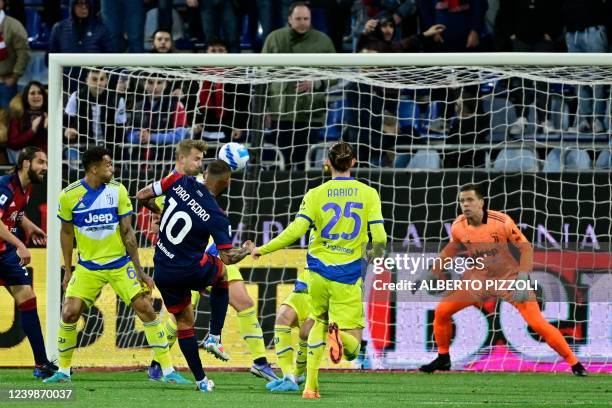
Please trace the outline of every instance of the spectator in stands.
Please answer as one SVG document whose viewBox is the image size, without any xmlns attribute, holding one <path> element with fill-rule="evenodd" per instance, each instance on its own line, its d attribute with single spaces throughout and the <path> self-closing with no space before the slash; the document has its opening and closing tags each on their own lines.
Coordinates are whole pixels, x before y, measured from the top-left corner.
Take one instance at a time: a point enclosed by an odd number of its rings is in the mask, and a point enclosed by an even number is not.
<svg viewBox="0 0 612 408">
<path fill-rule="evenodd" d="M 438 33 L 433 36 L 433 44 L 432 51 L 443 52 L 456 52 L 477 51 L 480 45 L 481 35 L 484 25 L 484 19 L 487 7 L 487 0 L 420 0 L 419 4 L 421 19 L 421 25 L 424 27 L 430 27 L 436 24 L 442 24 L 446 27 L 443 33 Z"/>
<path fill-rule="evenodd" d="M 370 16 L 378 16 L 382 14 L 389 15 L 397 29 L 398 34 L 395 39 L 404 38 L 413 35 L 417 32 L 417 0 L 379 0 L 375 1 L 369 0 L 361 0 L 367 4 L 367 11 Z"/>
<path fill-rule="evenodd" d="M 482 105 L 476 96 L 462 89 L 460 98 L 457 101 L 455 109 L 457 116 L 455 120 L 451 121 L 451 125 L 447 136 L 445 139 L 445 145 L 459 145 L 460 149 L 444 150 L 443 157 L 443 167 L 448 168 L 481 168 L 485 166 L 486 162 L 486 151 L 483 149 L 478 149 L 473 146 L 476 144 L 483 144 L 488 143 L 489 129 L 489 116 L 483 112 Z"/>
<path fill-rule="evenodd" d="M 185 109 L 178 97 L 172 96 L 168 90 L 168 80 L 161 76 L 148 76 L 144 83 L 142 99 L 135 102 L 134 111 L 130 113 L 128 122 L 132 128 L 127 135 L 127 142 L 134 144 L 148 145 L 150 144 L 159 145 L 174 144 L 190 135 L 190 131 L 186 126 L 186 114 Z M 145 149 L 143 158 L 152 158 L 153 151 Z"/>
<path fill-rule="evenodd" d="M 221 37 L 222 33 L 227 40 L 229 45 L 229 53 L 240 53 L 240 25 L 238 21 L 237 12 L 233 1 L 227 0 L 187 0 L 186 2 L 189 7 L 199 7 L 200 11 L 202 26 L 204 33 L 206 43 L 215 38 Z"/>
<path fill-rule="evenodd" d="M 269 98 L 267 104 L 268 121 L 274 130 L 273 141 L 281 150 L 287 163 L 295 164 L 297 168 L 303 168 L 308 148 L 308 144 L 321 128 L 325 120 L 326 101 L 325 90 L 328 85 L 327 81 L 320 81 L 302 80 L 304 81 L 273 83 L 268 88 Z M 311 13 L 308 4 L 304 2 L 295 2 L 290 7 L 288 20 L 289 26 L 273 31 L 267 38 L 263 47 L 262 53 L 332 53 L 336 51 L 329 37 L 323 33 L 311 28 Z"/>
<path fill-rule="evenodd" d="M 6 15 L 4 11 L 5 1 L 0 0 L 0 108 L 7 108 L 11 99 L 17 94 L 17 83 L 19 79 L 25 71 L 30 55 L 28 43 L 28 36 L 24 27 L 19 21 L 12 17 Z"/>
<path fill-rule="evenodd" d="M 175 51 L 171 32 L 165 29 L 160 28 L 155 31 L 152 36 L 152 46 L 151 53 L 171 53 Z"/>
<path fill-rule="evenodd" d="M 112 52 L 117 51 L 106 27 L 96 16 L 93 12 L 93 0 L 70 0 L 70 9 L 71 13 L 69 17 L 57 23 L 53 28 L 51 34 L 49 48 L 49 53 L 99 53 Z"/>
<path fill-rule="evenodd" d="M 553 0 L 501 0 L 497 20 L 498 28 L 510 42 L 512 51 L 519 52 L 553 52 L 555 48 L 554 39 L 559 33 L 559 24 L 558 9 L 555 5 Z M 528 125 L 529 107 L 535 100 L 535 112 L 537 124 L 544 132 L 556 131 L 551 121 L 546 121 L 547 101 L 546 84 L 521 79 L 512 83 L 511 98 L 514 104 L 517 115 L 517 120 L 510 128 L 509 133 L 513 136 L 522 136 Z"/>
<path fill-rule="evenodd" d="M 35 146 L 46 152 L 48 140 L 47 93 L 41 82 L 32 81 L 27 84 L 19 97 L 15 99 L 16 103 L 12 103 L 10 127 L 7 144 L 7 155 L 10 163 L 15 164 L 20 151 L 24 148 L 30 146 Z"/>
<path fill-rule="evenodd" d="M 399 91 L 395 89 L 377 86 L 361 82 L 351 82 L 346 86 L 344 94 L 346 96 L 345 107 L 346 139 L 357 147 L 358 152 L 357 156 L 360 165 L 389 166 L 393 165 L 395 145 L 410 145 L 413 141 L 410 135 L 418 135 L 417 129 L 402 129 L 397 117 L 399 96 Z M 376 38 L 369 36 L 361 36 L 359 43 L 358 53 L 375 53 L 384 51 L 386 45 Z M 399 152 L 398 157 L 400 166 L 405 167 L 407 155 Z"/>
<path fill-rule="evenodd" d="M 125 100 L 121 93 L 108 89 L 108 75 L 105 71 L 91 70 L 86 75 L 86 86 L 82 86 L 79 90 L 71 94 L 65 109 L 64 125 L 65 129 L 64 136 L 67 144 L 78 144 L 79 150 L 83 150 L 92 145 L 106 145 L 110 148 L 123 139 L 124 128 L 126 121 L 126 105 Z"/>
<path fill-rule="evenodd" d="M 243 130 L 247 128 L 248 115 L 250 99 L 250 84 L 216 83 L 204 80 L 198 94 L 198 107 L 196 116 L 194 133 L 200 133 L 203 139 L 224 142 L 234 141 L 242 138 Z M 228 53 L 227 44 L 223 39 L 214 39 L 208 44 L 207 53 Z M 204 70 L 221 70 L 224 68 L 206 68 Z"/>
<path fill-rule="evenodd" d="M 607 21 L 605 0 L 562 0 L 560 5 L 562 16 L 562 21 L 566 30 L 566 43 L 569 53 L 597 53 L 608 52 L 608 43 L 605 25 Z M 606 103 L 604 86 L 600 85 L 591 86 L 579 85 L 578 116 L 575 126 L 568 130 L 572 131 L 600 133 L 606 131 L 602 122 L 606 109 Z"/>
<path fill-rule="evenodd" d="M 144 5 L 143 0 L 101 0 L 101 14 L 103 23 L 107 28 L 114 43 L 114 49 L 120 51 L 124 51 L 126 47 L 124 34 L 127 34 L 127 44 L 129 53 L 140 53 L 144 52 L 144 26 L 145 22 Z"/>
<path fill-rule="evenodd" d="M 392 15 L 388 14 L 381 14 L 378 18 L 367 20 L 362 36 L 373 37 L 381 42 L 384 46 L 383 52 L 413 52 L 422 51 L 427 40 L 431 40 L 432 37 L 443 32 L 445 27 L 440 24 L 436 24 L 430 27 L 421 34 L 415 34 L 400 40 L 394 40 L 394 35 L 396 30 L 396 26 Z"/>
</svg>

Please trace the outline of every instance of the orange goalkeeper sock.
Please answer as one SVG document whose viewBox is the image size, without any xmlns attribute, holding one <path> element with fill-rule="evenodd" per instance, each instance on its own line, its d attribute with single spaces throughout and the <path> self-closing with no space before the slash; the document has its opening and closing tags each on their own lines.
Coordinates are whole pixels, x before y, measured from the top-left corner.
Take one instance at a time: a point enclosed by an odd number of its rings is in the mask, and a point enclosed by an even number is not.
<svg viewBox="0 0 612 408">
<path fill-rule="evenodd" d="M 518 303 L 514 305 L 519 311 L 529 326 L 544 339 L 549 346 L 557 352 L 560 356 L 564 358 L 571 367 L 579 361 L 572 351 L 567 342 L 559 330 L 547 321 L 543 316 L 537 302 L 532 301 L 530 302 Z"/>
</svg>

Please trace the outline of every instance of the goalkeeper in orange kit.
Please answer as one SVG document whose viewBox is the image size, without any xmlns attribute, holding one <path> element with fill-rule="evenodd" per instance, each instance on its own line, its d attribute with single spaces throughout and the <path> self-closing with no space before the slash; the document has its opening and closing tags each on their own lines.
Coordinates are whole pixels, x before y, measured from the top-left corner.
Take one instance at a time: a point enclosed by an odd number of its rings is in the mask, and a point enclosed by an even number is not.
<svg viewBox="0 0 612 408">
<path fill-rule="evenodd" d="M 533 291 L 529 290 L 529 275 L 533 262 L 533 248 L 511 218 L 503 213 L 484 209 L 484 199 L 477 186 L 470 184 L 461 188 L 459 198 L 460 206 L 463 213 L 453 223 L 451 229 L 451 240 L 441 252 L 437 261 L 429 274 L 428 279 L 438 279 L 442 271 L 441 264 L 462 252 L 466 252 L 479 267 L 474 267 L 465 272 L 464 280 L 478 281 L 482 284 L 482 290 L 467 289 L 455 290 L 446 295 L 438 305 L 435 311 L 433 326 L 435 339 L 438 349 L 438 357 L 430 363 L 420 367 L 420 371 L 431 373 L 435 371 L 448 371 L 451 366 L 449 351 L 452 334 L 451 318 L 456 313 L 465 308 L 479 303 L 489 298 L 500 298 L 515 306 L 529 326 L 545 340 L 548 345 L 567 361 L 576 376 L 586 376 L 587 372 L 572 351 L 561 333 L 543 317 Z M 485 286 L 487 281 L 513 280 L 516 285 L 515 290 L 500 290 L 494 285 Z M 512 251 L 520 253 L 520 257 Z"/>
</svg>

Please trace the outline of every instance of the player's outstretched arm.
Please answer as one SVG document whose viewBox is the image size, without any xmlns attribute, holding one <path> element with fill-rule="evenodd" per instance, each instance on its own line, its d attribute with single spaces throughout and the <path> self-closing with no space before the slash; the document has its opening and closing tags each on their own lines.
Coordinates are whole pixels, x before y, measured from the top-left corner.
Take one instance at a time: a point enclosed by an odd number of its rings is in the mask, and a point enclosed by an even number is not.
<svg viewBox="0 0 612 408">
<path fill-rule="evenodd" d="M 151 184 L 138 191 L 135 198 L 138 200 L 139 204 L 143 206 L 148 209 L 154 213 L 159 214 L 161 213 L 161 209 L 157 205 L 155 202 L 156 195 L 152 184 Z"/>
<path fill-rule="evenodd" d="M 311 222 L 301 217 L 296 217 L 282 233 L 268 243 L 260 247 L 254 247 L 252 253 L 254 259 L 258 259 L 262 255 L 267 254 L 286 247 L 290 245 L 305 234 L 311 226 Z"/>
<path fill-rule="evenodd" d="M 219 257 L 225 265 L 229 265 L 234 264 L 239 262 L 251 253 L 254 248 L 253 243 L 249 240 L 244 242 L 241 248 L 233 248 L 225 250 L 219 250 Z"/>
<path fill-rule="evenodd" d="M 69 281 L 70 281 L 72 274 L 72 259 L 74 247 L 74 227 L 72 222 L 66 222 L 64 220 L 61 224 L 60 239 L 60 243 L 64 259 L 64 264 L 65 270 L 64 277 L 62 282 L 62 286 L 65 290 Z"/>
<path fill-rule="evenodd" d="M 120 235 L 123 242 L 135 268 L 136 268 L 138 279 L 140 282 L 145 283 L 151 290 L 154 286 L 153 279 L 145 274 L 140 264 L 137 239 L 131 224 L 131 215 L 127 215 L 120 219 L 119 225 L 120 227 Z"/>
</svg>

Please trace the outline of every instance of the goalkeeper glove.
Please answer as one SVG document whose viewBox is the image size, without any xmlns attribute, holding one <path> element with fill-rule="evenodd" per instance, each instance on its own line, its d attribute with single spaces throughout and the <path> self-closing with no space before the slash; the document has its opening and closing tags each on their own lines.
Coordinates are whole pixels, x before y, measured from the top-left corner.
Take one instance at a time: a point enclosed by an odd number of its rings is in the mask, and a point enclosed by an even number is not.
<svg viewBox="0 0 612 408">
<path fill-rule="evenodd" d="M 518 303 L 525 302 L 529 297 L 529 275 L 523 272 L 519 272 L 514 284 L 520 286 L 521 289 L 515 289 L 513 295 L 513 300 Z M 521 284 L 519 285 L 519 281 Z"/>
</svg>

